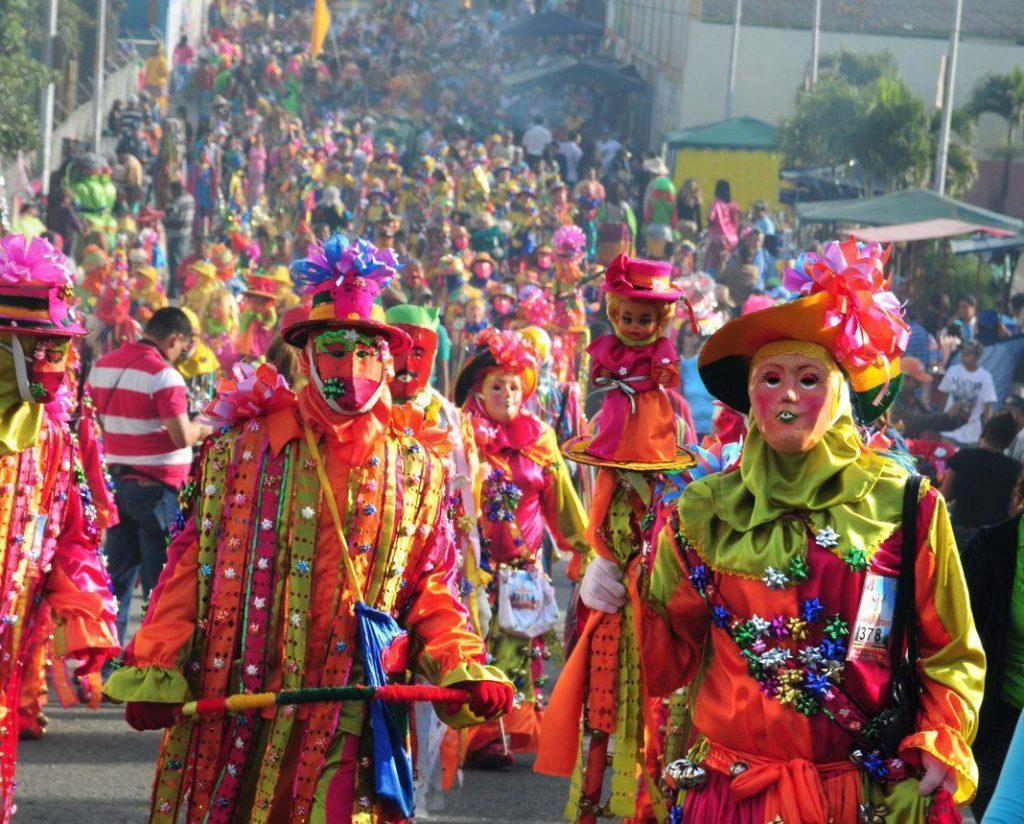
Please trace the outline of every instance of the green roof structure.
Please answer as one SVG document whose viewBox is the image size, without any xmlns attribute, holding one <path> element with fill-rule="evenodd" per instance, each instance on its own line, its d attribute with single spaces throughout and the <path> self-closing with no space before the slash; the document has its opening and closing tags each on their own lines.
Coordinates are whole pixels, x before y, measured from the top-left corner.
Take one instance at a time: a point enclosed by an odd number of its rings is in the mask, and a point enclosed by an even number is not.
<svg viewBox="0 0 1024 824">
<path fill-rule="evenodd" d="M 941 219 L 951 219 L 994 229 L 1016 233 L 1024 231 L 1023 221 L 944 196 L 930 190 L 913 188 L 870 198 L 836 200 L 797 204 L 796 213 L 803 223 L 842 223 L 869 226 L 885 226 Z"/>
<path fill-rule="evenodd" d="M 757 118 L 744 116 L 670 132 L 664 137 L 669 149 L 694 148 L 750 150 L 774 150 L 778 148 L 778 128 Z"/>
</svg>

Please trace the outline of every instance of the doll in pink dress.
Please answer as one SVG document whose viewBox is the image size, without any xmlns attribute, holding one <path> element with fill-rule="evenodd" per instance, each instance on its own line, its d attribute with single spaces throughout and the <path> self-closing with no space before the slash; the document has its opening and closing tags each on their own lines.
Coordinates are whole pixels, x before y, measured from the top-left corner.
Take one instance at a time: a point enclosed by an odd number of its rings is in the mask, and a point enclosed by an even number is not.
<svg viewBox="0 0 1024 824">
<path fill-rule="evenodd" d="M 671 264 L 667 262 L 632 259 L 623 254 L 614 259 L 606 271 L 603 287 L 606 294 L 607 313 L 615 333 L 599 337 L 587 348 L 592 362 L 591 379 L 598 390 L 606 392 L 596 423 L 598 430 L 585 450 L 590 456 L 616 463 L 656 463 L 673 461 L 677 455 L 675 418 L 666 389 L 679 389 L 679 358 L 675 346 L 664 335 L 682 294 L 671 285 Z"/>
</svg>

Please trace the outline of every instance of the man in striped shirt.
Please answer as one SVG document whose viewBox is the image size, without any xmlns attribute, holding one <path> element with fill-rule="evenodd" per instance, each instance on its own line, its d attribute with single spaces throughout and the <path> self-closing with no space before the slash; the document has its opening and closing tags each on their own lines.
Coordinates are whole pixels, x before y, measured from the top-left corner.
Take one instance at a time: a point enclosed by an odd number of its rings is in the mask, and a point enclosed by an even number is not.
<svg viewBox="0 0 1024 824">
<path fill-rule="evenodd" d="M 112 585 L 119 602 L 117 624 L 120 640 L 124 644 L 132 592 L 140 573 L 144 597 L 148 597 L 165 563 L 167 531 L 177 515 L 177 494 L 189 475 L 193 447 L 211 433 L 210 427 L 190 421 L 187 414 L 186 383 L 173 365 L 194 346 L 194 332 L 188 316 L 175 306 L 158 310 L 146 325 L 141 340 L 124 344 L 96 361 L 87 381 L 103 430 L 107 462 L 114 480 L 120 523 L 107 532 L 105 549 Z"/>
</svg>

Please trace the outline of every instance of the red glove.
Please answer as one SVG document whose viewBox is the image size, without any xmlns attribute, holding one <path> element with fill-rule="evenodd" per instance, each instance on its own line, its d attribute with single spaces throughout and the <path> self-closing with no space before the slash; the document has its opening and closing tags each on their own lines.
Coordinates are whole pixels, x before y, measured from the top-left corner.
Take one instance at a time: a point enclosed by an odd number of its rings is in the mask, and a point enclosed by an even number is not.
<svg viewBox="0 0 1024 824">
<path fill-rule="evenodd" d="M 514 691 L 509 685 L 491 681 L 467 681 L 453 684 L 453 688 L 463 690 L 468 693 L 468 706 L 475 715 L 486 719 L 490 719 L 500 714 L 506 714 L 510 712 L 513 706 L 514 698 Z M 461 705 L 450 702 L 447 708 L 450 714 L 456 713 Z"/>
<path fill-rule="evenodd" d="M 155 702 L 128 702 L 125 707 L 125 714 L 126 722 L 133 728 L 139 731 L 157 730 L 173 726 L 182 704 L 174 704 Z"/>
</svg>

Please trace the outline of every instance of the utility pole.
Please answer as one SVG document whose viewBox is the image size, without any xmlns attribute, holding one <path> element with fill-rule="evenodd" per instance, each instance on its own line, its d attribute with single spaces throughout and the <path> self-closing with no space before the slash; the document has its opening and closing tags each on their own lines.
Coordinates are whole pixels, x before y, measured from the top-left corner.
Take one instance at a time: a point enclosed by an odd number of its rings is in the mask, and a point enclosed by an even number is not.
<svg viewBox="0 0 1024 824">
<path fill-rule="evenodd" d="M 42 191 L 48 194 L 48 184 L 52 163 L 52 142 L 54 115 L 55 83 L 52 74 L 41 93 L 42 146 L 41 151 L 41 175 Z M 50 72 L 54 72 L 54 49 L 57 30 L 59 0 L 49 0 L 48 9 L 46 35 L 43 44 L 42 56 L 44 64 Z"/>
<path fill-rule="evenodd" d="M 107 13 L 107 0 L 98 0 L 97 43 L 95 64 L 94 99 L 93 144 L 94 151 L 99 153 L 102 139 L 104 77 L 105 71 L 105 48 Z"/>
<path fill-rule="evenodd" d="M 725 114 L 726 120 L 732 116 L 733 97 L 735 88 L 738 60 L 738 53 L 743 0 L 736 0 L 734 24 L 733 29 L 731 55 L 725 106 Z"/>
<path fill-rule="evenodd" d="M 956 5 L 954 25 L 950 48 L 950 58 L 948 64 L 940 135 L 935 167 L 934 190 L 942 196 L 945 192 L 946 176 L 953 104 L 958 57 L 963 5 L 963 0 L 957 0 Z"/>
<path fill-rule="evenodd" d="M 811 87 L 813 88 L 818 81 L 819 58 L 820 52 L 820 38 L 821 10 L 822 0 L 814 0 L 814 18 L 812 34 L 811 73 Z"/>
</svg>

